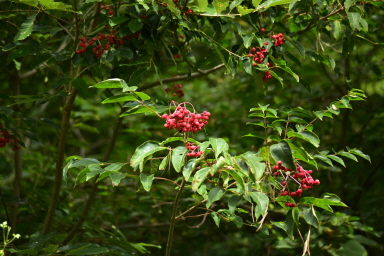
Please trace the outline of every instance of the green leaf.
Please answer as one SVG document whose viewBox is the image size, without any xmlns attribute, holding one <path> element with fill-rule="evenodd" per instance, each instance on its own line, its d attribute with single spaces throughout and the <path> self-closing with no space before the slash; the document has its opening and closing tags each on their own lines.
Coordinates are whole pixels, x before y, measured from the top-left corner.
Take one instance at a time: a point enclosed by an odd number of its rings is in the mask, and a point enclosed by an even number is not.
<svg viewBox="0 0 384 256">
<path fill-rule="evenodd" d="M 229 5 L 229 0 L 213 0 L 213 3 L 212 4 L 216 10 L 217 14 L 219 14 L 226 9 Z"/>
<path fill-rule="evenodd" d="M 38 13 L 34 13 L 26 19 L 26 21 L 22 24 L 15 37 L 14 38 L 14 42 L 21 40 L 23 40 L 29 36 L 32 33 L 35 20 Z"/>
<path fill-rule="evenodd" d="M 185 147 L 186 146 L 178 146 L 173 150 L 172 157 L 172 164 L 174 167 L 176 172 L 180 172 L 182 167 L 184 166 L 186 158 L 186 153 L 187 155 L 188 151 Z"/>
<path fill-rule="evenodd" d="M 223 195 L 224 195 L 226 191 L 220 186 L 215 186 L 208 194 L 208 199 L 206 205 L 207 209 L 208 207 L 209 209 L 213 202 L 220 200 Z"/>
<path fill-rule="evenodd" d="M 145 0 L 138 0 L 139 3 L 143 6 L 146 11 L 150 10 L 149 9 L 149 6 L 143 1 Z"/>
<path fill-rule="evenodd" d="M 241 217 L 239 216 L 234 216 L 232 219 L 232 220 L 239 229 L 243 224 L 243 221 Z"/>
<path fill-rule="evenodd" d="M 252 3 L 255 8 L 257 8 L 262 0 L 252 0 Z"/>
<path fill-rule="evenodd" d="M 129 18 L 130 17 L 122 16 L 117 16 L 112 18 L 109 20 L 109 24 L 112 28 L 113 27 L 122 23 L 128 20 Z M 133 32 L 135 32 L 134 30 Z"/>
<path fill-rule="evenodd" d="M 140 175 L 140 180 L 143 186 L 146 191 L 150 191 L 154 178 L 154 174 L 149 175 L 147 176 L 146 174 L 142 173 Z"/>
<path fill-rule="evenodd" d="M 220 138 L 210 138 L 209 141 L 212 146 L 213 149 L 215 153 L 215 158 L 217 159 L 220 154 L 221 153 L 227 151 L 229 147 L 228 146 L 227 142 L 224 139 Z"/>
<path fill-rule="evenodd" d="M 247 164 L 249 167 L 254 176 L 256 181 L 258 181 L 263 177 L 265 170 L 265 163 L 261 163 L 262 159 L 256 156 L 255 155 L 255 154 L 251 152 L 247 152 L 243 154 L 242 153 L 241 157 Z"/>
<path fill-rule="evenodd" d="M 317 228 L 319 227 L 319 222 L 318 220 L 314 209 L 312 205 L 311 207 L 305 210 L 304 213 L 304 218 L 307 223 Z"/>
<path fill-rule="evenodd" d="M 144 100 L 149 100 L 150 98 L 150 96 L 142 92 L 133 92 L 139 97 L 140 97 L 141 100 L 146 101 Z"/>
<path fill-rule="evenodd" d="M 345 11 L 348 12 L 349 10 L 349 9 L 356 0 L 346 0 L 344 3 Z"/>
<path fill-rule="evenodd" d="M 281 69 L 282 69 L 293 76 L 296 80 L 298 83 L 299 81 L 300 80 L 298 75 L 293 72 L 288 66 L 277 66 Z"/>
<path fill-rule="evenodd" d="M 65 4 L 61 2 L 55 2 L 52 0 L 39 0 L 39 2 L 43 7 L 44 5 L 45 9 L 50 9 L 62 11 L 72 11 L 72 6 L 70 5 Z"/>
<path fill-rule="evenodd" d="M 75 186 L 78 184 L 86 181 L 86 177 L 87 173 L 91 172 L 90 171 L 88 168 L 84 168 L 78 175 L 76 179 Z"/>
<path fill-rule="evenodd" d="M 340 249 L 336 250 L 337 254 L 337 255 L 344 256 L 368 256 L 368 254 L 365 248 L 358 242 L 354 240 L 349 240 L 341 245 Z"/>
<path fill-rule="evenodd" d="M 233 195 L 228 199 L 228 203 L 229 211 L 233 214 L 236 208 L 238 203 L 239 203 L 242 198 L 242 196 L 240 195 Z"/>
<path fill-rule="evenodd" d="M 369 155 L 364 154 L 363 152 L 357 149 L 348 149 L 350 153 L 354 154 L 361 157 L 365 159 L 371 163 L 371 159 L 370 159 Z"/>
<path fill-rule="evenodd" d="M 212 212 L 211 214 L 211 218 L 212 217 L 214 221 L 217 226 L 218 227 L 219 227 L 220 221 L 220 217 L 216 212 Z"/>
<path fill-rule="evenodd" d="M 334 161 L 339 163 L 345 167 L 345 163 L 344 162 L 340 157 L 332 155 L 328 155 L 326 156 Z"/>
<path fill-rule="evenodd" d="M 271 221 L 272 224 L 277 227 L 284 230 L 286 232 L 287 232 L 286 228 L 286 224 L 283 222 L 277 222 Z"/>
<path fill-rule="evenodd" d="M 283 88 L 283 79 L 277 75 L 274 71 L 270 70 L 272 76 L 277 79 L 280 83 Z"/>
<path fill-rule="evenodd" d="M 107 88 L 111 89 L 115 88 L 119 89 L 123 89 L 124 93 L 126 91 L 133 91 L 137 89 L 137 87 L 129 87 L 123 79 L 116 78 L 112 78 L 112 79 L 105 80 L 94 85 L 89 87 L 100 88 L 104 89 Z"/>
<path fill-rule="evenodd" d="M 129 29 L 134 33 L 142 29 L 143 25 L 141 21 L 139 20 L 141 19 L 135 19 L 131 20 L 128 24 Z"/>
<path fill-rule="evenodd" d="M 249 48 L 252 43 L 253 39 L 255 35 L 254 33 L 250 34 L 244 34 L 244 35 L 242 34 L 241 36 L 243 40 L 243 45 L 244 43 L 245 48 Z"/>
<path fill-rule="evenodd" d="M 333 166 L 332 162 L 326 157 L 322 155 L 317 154 L 313 156 L 318 159 L 319 159 L 324 162 L 330 165 L 331 166 Z"/>
<path fill-rule="evenodd" d="M 174 0 L 164 0 L 167 4 L 167 8 L 171 10 L 174 15 L 175 15 L 180 19 L 181 19 L 180 15 L 180 11 L 178 7 L 177 9 L 173 1 Z"/>
<path fill-rule="evenodd" d="M 126 174 L 122 173 L 113 173 L 109 175 L 112 181 L 112 185 L 114 186 L 118 186 L 120 182 L 124 177 L 125 179 Z"/>
<path fill-rule="evenodd" d="M 283 166 L 295 171 L 296 167 L 293 161 L 292 154 L 291 150 L 288 143 L 286 141 L 282 141 L 277 144 L 274 144 L 270 147 L 270 151 L 272 156 L 276 162 L 280 160 L 283 162 Z"/>
<path fill-rule="evenodd" d="M 245 190 L 245 184 L 243 178 L 236 172 L 232 170 L 224 170 L 224 172 L 227 172 L 229 174 L 236 180 L 238 188 L 242 191 L 242 194 Z"/>
<path fill-rule="evenodd" d="M 196 172 L 196 174 L 194 176 L 192 183 L 192 189 L 195 193 L 199 187 L 205 180 L 210 170 L 210 167 L 205 167 Z"/>
<path fill-rule="evenodd" d="M 295 141 L 289 140 L 287 140 L 287 142 L 289 145 L 291 149 L 293 156 L 298 159 L 304 161 L 308 163 L 312 158 L 307 152 L 300 144 Z"/>
<path fill-rule="evenodd" d="M 198 165 L 203 159 L 201 158 L 192 158 L 184 165 L 183 170 L 182 172 L 184 177 L 186 181 L 188 181 L 192 173 Z"/>
<path fill-rule="evenodd" d="M 348 207 L 343 202 L 342 203 L 338 197 L 331 196 L 333 195 L 331 194 L 327 195 L 326 193 L 324 196 L 323 194 L 323 198 L 303 197 L 300 199 L 299 203 L 302 204 L 306 204 L 312 206 L 316 206 L 324 209 L 328 211 L 333 212 L 331 208 L 328 206 L 337 206 Z"/>
<path fill-rule="evenodd" d="M 165 169 L 170 163 L 172 152 L 171 150 L 168 155 L 162 160 L 159 166 L 159 170 L 165 170 Z"/>
<path fill-rule="evenodd" d="M 305 58 L 305 50 L 303 46 L 298 42 L 294 40 L 289 40 L 293 45 L 299 52 L 301 55 L 304 60 Z"/>
<path fill-rule="evenodd" d="M 167 149 L 166 147 L 160 147 L 159 143 L 155 141 L 146 141 L 136 149 L 130 160 L 130 164 L 136 172 L 137 167 L 143 162 L 145 161 L 145 158 L 155 153 L 156 152 Z"/>
<path fill-rule="evenodd" d="M 198 2 L 199 11 L 201 12 L 205 12 L 206 9 L 208 5 L 208 0 L 200 0 L 196 1 Z"/>
<path fill-rule="evenodd" d="M 268 0 L 261 5 L 262 9 L 264 6 L 264 8 L 280 5 L 287 4 L 298 0 Z"/>
<path fill-rule="evenodd" d="M 168 138 L 162 142 L 161 143 L 162 146 L 171 142 L 178 141 L 182 141 L 183 143 L 184 139 L 183 137 L 170 137 Z M 194 143 L 198 145 L 200 144 L 199 142 L 192 138 L 188 138 L 188 141 Z"/>
<path fill-rule="evenodd" d="M 291 131 L 286 134 L 290 137 L 294 137 L 295 136 L 300 138 L 309 142 L 316 147 L 320 147 L 319 146 L 320 141 L 318 137 L 315 133 L 309 131 L 305 131 L 297 132 Z"/>
<path fill-rule="evenodd" d="M 360 20 L 361 18 L 360 14 L 355 12 L 347 12 L 347 14 L 352 30 L 361 30 Z"/>
<path fill-rule="evenodd" d="M 103 173 L 105 170 L 101 168 L 99 164 L 92 164 L 88 166 L 88 167 L 90 171 L 91 172 L 86 173 L 86 180 L 84 181 L 87 181 L 92 178 L 99 174 Z"/>
<path fill-rule="evenodd" d="M 144 79 L 147 72 L 147 69 L 145 68 L 141 68 L 137 70 L 130 76 L 130 79 L 128 85 L 130 87 L 136 86 Z"/>
<path fill-rule="evenodd" d="M 114 163 L 110 165 L 105 168 L 106 171 L 113 171 L 115 172 L 120 170 L 125 164 L 126 163 Z"/>
<path fill-rule="evenodd" d="M 260 192 L 253 192 L 249 193 L 249 195 L 256 204 L 255 211 L 255 221 L 257 221 L 259 217 L 264 215 L 267 212 L 269 203 L 269 198 L 264 193 Z"/>
<path fill-rule="evenodd" d="M 78 90 L 80 96 L 84 99 L 86 99 L 88 92 L 88 88 L 86 83 L 84 79 L 78 77 L 72 81 L 72 85 Z"/>
<path fill-rule="evenodd" d="M 294 240 L 294 236 L 293 233 L 295 229 L 296 225 L 295 226 L 295 221 L 292 214 L 293 210 L 294 209 L 290 208 L 287 214 L 286 219 L 286 227 L 285 229 L 287 233 L 288 237 L 290 240 Z"/>
<path fill-rule="evenodd" d="M 226 164 L 226 159 L 222 156 L 221 156 L 217 159 L 216 163 L 215 163 L 211 166 L 211 170 L 210 173 L 212 176 Z"/>
<path fill-rule="evenodd" d="M 127 47 L 122 47 L 118 49 L 123 57 L 130 59 L 134 58 L 133 57 L 133 53 L 131 49 Z"/>
<path fill-rule="evenodd" d="M 99 164 L 101 163 L 97 160 L 92 158 L 85 158 L 83 159 L 77 160 L 72 163 L 69 168 L 73 167 L 86 166 L 93 164 Z"/>
<path fill-rule="evenodd" d="M 353 160 L 357 162 L 358 162 L 358 160 L 355 156 L 350 153 L 341 151 L 340 151 L 338 152 L 337 153 L 337 154 L 348 158 Z"/>
<path fill-rule="evenodd" d="M 249 122 L 245 123 L 248 124 L 260 126 L 264 128 L 266 128 L 265 125 L 266 124 L 262 121 L 255 121 L 251 122 Z"/>
<path fill-rule="evenodd" d="M 333 20 L 332 27 L 332 31 L 333 35 L 337 41 L 340 41 L 343 37 L 343 31 L 341 26 L 341 22 L 338 20 L 334 21 Z"/>
<path fill-rule="evenodd" d="M 125 93 L 123 94 L 122 94 L 110 97 L 106 99 L 102 102 L 102 104 L 111 103 L 121 102 L 132 101 L 138 101 L 138 98 L 133 94 L 129 94 Z"/>
<path fill-rule="evenodd" d="M 239 5 L 238 7 L 237 5 L 237 9 L 238 11 L 241 15 L 242 16 L 246 15 L 255 11 L 255 9 L 248 9 L 247 7 Z M 247 46 L 246 48 L 248 48 Z"/>
</svg>

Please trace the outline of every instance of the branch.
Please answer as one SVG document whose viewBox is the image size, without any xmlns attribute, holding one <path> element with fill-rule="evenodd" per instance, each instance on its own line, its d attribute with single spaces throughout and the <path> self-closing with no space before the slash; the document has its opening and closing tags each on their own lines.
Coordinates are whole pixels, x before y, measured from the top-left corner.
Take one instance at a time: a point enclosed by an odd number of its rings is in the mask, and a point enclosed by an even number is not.
<svg viewBox="0 0 384 256">
<path fill-rule="evenodd" d="M 170 252 L 171 252 L 173 238 L 174 228 L 176 220 L 176 214 L 178 206 L 179 201 L 184 187 L 186 182 L 184 178 L 184 176 L 182 180 L 181 186 L 176 196 L 172 214 L 168 237 L 166 249 L 166 256 L 170 256 Z"/>
<path fill-rule="evenodd" d="M 22 169 L 22 152 L 20 148 L 14 152 L 14 161 L 15 175 L 13 187 L 13 196 L 16 198 L 20 198 L 21 191 Z M 11 203 L 10 212 L 10 220 L 11 232 L 15 234 L 16 228 L 18 211 L 19 207 L 19 200 L 15 200 Z M 15 73 L 11 76 L 13 87 L 13 95 L 15 96 L 20 95 L 20 84 L 21 86 L 19 70 L 15 70 Z M 15 115 L 15 130 L 14 132 L 16 136 L 19 132 L 19 128 L 21 124 L 21 119 L 19 115 Z M 19 105 L 14 105 L 13 110 L 16 112 L 20 112 Z"/>
<path fill-rule="evenodd" d="M 211 73 L 224 67 L 224 64 L 221 64 L 216 66 L 211 69 L 205 70 L 200 70 L 202 71 L 192 73 L 190 76 L 186 75 L 176 76 L 177 77 L 166 78 L 162 80 L 155 81 L 151 83 L 146 84 L 137 89 L 138 92 L 146 90 L 154 87 L 161 84 L 161 82 L 164 83 L 168 83 L 186 80 L 193 78 L 195 78 L 205 76 Z"/>
<path fill-rule="evenodd" d="M 96 178 L 92 186 L 92 189 L 89 195 L 88 199 L 81 215 L 79 219 L 72 228 L 70 232 L 67 235 L 61 242 L 61 244 L 68 244 L 73 238 L 76 234 L 78 230 L 82 225 L 86 218 L 88 214 L 92 204 L 94 201 L 96 194 L 98 185 L 96 181 L 98 180 Z M 114 127 L 112 136 L 109 143 L 108 142 L 108 147 L 102 160 L 102 162 L 107 162 L 115 146 L 116 140 L 120 130 L 122 123 L 122 118 L 118 118 L 118 119 Z M 120 115 L 125 111 L 122 108 Z"/>
<path fill-rule="evenodd" d="M 69 125 L 69 121 L 72 109 L 73 104 L 77 94 L 77 89 L 73 86 L 64 106 L 63 111 L 61 126 L 58 147 L 56 163 L 55 174 L 54 186 L 49 207 L 44 223 L 42 234 L 46 234 L 49 233 L 56 208 L 59 201 L 59 197 L 63 175 L 63 169 L 64 153 L 66 141 Z"/>
</svg>

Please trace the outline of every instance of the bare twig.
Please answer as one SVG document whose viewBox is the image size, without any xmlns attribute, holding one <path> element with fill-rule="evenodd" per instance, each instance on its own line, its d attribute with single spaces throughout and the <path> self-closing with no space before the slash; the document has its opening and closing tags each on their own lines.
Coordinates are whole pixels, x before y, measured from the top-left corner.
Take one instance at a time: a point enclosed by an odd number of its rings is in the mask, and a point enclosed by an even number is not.
<svg viewBox="0 0 384 256">
<path fill-rule="evenodd" d="M 186 80 L 199 77 L 205 76 L 220 69 L 224 67 L 224 64 L 221 64 L 207 70 L 200 70 L 202 71 L 192 73 L 189 77 L 189 75 L 184 75 L 168 78 L 162 79 L 162 82 L 165 83 L 169 83 L 173 82 Z M 154 87 L 161 84 L 160 81 L 154 81 L 154 82 L 146 84 L 138 88 L 137 91 L 143 91 Z"/>
<path fill-rule="evenodd" d="M 181 216 L 183 216 L 198 206 L 203 203 L 207 201 L 207 199 L 204 200 L 193 206 L 187 210 L 176 217 L 176 219 L 179 219 L 183 217 Z"/>
</svg>

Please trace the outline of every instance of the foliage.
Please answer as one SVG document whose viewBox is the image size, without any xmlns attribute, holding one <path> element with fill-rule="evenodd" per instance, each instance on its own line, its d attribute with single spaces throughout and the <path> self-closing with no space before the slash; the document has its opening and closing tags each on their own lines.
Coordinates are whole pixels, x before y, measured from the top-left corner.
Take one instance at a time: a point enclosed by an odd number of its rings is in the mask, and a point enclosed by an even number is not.
<svg viewBox="0 0 384 256">
<path fill-rule="evenodd" d="M 0 20 L 3 24 L 0 55 L 4 58 L 0 82 L 1 168 L 7 170 L 2 175 L 4 216 L 12 228 L 24 236 L 7 250 L 23 254 L 64 253 L 70 255 L 149 253 L 163 255 L 190 255 L 206 253 L 212 255 L 249 255 L 256 250 L 277 256 L 282 249 L 286 255 L 308 254 L 323 255 L 368 255 L 381 250 L 378 240 L 381 234 L 370 227 L 377 224 L 368 217 L 384 210 L 375 201 L 381 190 L 377 177 L 382 164 L 378 142 L 381 133 L 383 21 L 384 5 L 381 1 L 271 1 L 184 0 L 176 1 L 93 1 L 12 0 L 1 2 Z M 192 243 L 185 246 L 181 233 Z M 219 240 L 228 235 L 228 245 Z M 373 169 L 364 175 L 361 170 Z M 199 224 L 190 221 L 199 217 Z"/>
</svg>

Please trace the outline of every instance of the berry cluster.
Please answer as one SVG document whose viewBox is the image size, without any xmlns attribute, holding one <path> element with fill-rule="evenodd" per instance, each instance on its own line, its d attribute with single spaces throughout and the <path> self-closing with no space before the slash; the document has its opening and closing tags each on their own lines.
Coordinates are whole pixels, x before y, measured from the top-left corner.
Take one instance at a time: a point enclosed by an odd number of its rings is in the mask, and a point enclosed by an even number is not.
<svg viewBox="0 0 384 256">
<path fill-rule="evenodd" d="M 248 54 L 248 57 L 252 57 L 254 62 L 253 65 L 254 66 L 258 65 L 257 64 L 257 63 L 261 64 L 262 63 L 264 59 L 266 54 L 267 54 L 267 50 L 263 47 L 264 48 L 256 47 L 258 48 L 252 47 L 251 49 L 251 53 Z"/>
<path fill-rule="evenodd" d="M 112 9 L 113 9 L 112 5 L 111 7 L 106 5 L 101 5 L 101 7 L 99 8 L 107 10 Z M 111 10 L 105 13 L 108 13 L 109 16 L 112 17 L 114 13 L 115 12 Z"/>
<path fill-rule="evenodd" d="M 301 197 L 303 189 L 309 189 L 316 185 L 320 185 L 320 181 L 318 179 L 314 180 L 311 175 L 312 170 L 306 170 L 296 162 L 296 170 L 292 170 L 282 165 L 283 164 L 281 160 L 279 160 L 276 165 L 272 167 L 274 171 L 273 175 L 277 177 L 281 176 L 285 179 L 281 184 L 283 185 L 283 188 L 279 195 L 284 196 L 297 197 Z M 296 190 L 291 192 L 287 190 L 288 189 L 288 184 L 291 179 L 299 186 Z M 298 205 L 288 202 L 284 204 L 288 207 L 294 207 Z"/>
<path fill-rule="evenodd" d="M 10 135 L 8 131 L 1 125 L 0 126 L 0 148 L 3 147 L 5 147 L 7 143 L 13 143 L 13 151 L 15 151 L 21 148 L 20 146 L 16 145 L 18 142 L 18 140 L 10 137 Z"/>
<path fill-rule="evenodd" d="M 174 88 L 174 92 L 171 94 L 176 97 L 177 95 L 180 98 L 184 96 L 185 95 L 183 91 L 183 89 L 180 89 L 184 86 L 180 84 L 176 84 L 176 82 L 173 87 Z M 170 88 L 166 88 L 165 90 L 167 93 L 172 91 L 172 89 Z"/>
<path fill-rule="evenodd" d="M 188 142 L 186 146 L 186 149 L 190 151 L 190 153 L 187 153 L 187 156 L 192 157 L 198 157 L 202 155 L 204 153 L 201 151 L 199 151 L 199 146 L 198 146 L 193 143 Z"/>
<path fill-rule="evenodd" d="M 270 71 L 266 71 L 266 72 L 263 76 L 262 78 L 264 83 L 265 83 L 270 79 L 272 78 L 271 72 Z"/>
<path fill-rule="evenodd" d="M 282 33 L 277 34 L 279 35 L 272 35 L 272 38 L 276 40 L 275 41 L 274 46 L 279 46 L 283 44 L 284 36 Z"/>
<path fill-rule="evenodd" d="M 77 54 L 84 54 L 89 46 L 94 45 L 95 45 L 92 49 L 93 53 L 96 58 L 101 58 L 104 52 L 105 52 L 113 46 L 117 48 L 124 44 L 126 41 L 131 40 L 135 38 L 138 38 L 140 34 L 140 31 L 130 35 L 127 35 L 120 39 L 116 38 L 114 30 L 111 30 L 109 35 L 107 34 L 98 33 L 98 36 L 89 40 L 85 39 L 87 38 L 81 37 L 80 40 L 79 47 L 81 47 L 81 49 L 76 51 Z M 108 28 L 107 25 L 106 28 Z"/>
<path fill-rule="evenodd" d="M 203 129 L 204 125 L 208 123 L 208 121 L 210 114 L 209 112 L 205 111 L 201 114 L 193 113 L 186 108 L 186 103 L 182 103 L 177 106 L 175 111 L 170 115 L 165 114 L 160 117 L 167 120 L 163 126 L 171 130 L 176 128 L 180 132 L 187 132 L 191 131 L 193 133 Z"/>
</svg>

